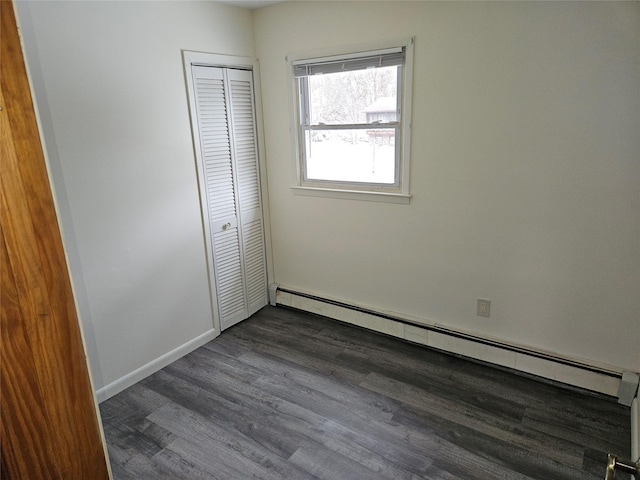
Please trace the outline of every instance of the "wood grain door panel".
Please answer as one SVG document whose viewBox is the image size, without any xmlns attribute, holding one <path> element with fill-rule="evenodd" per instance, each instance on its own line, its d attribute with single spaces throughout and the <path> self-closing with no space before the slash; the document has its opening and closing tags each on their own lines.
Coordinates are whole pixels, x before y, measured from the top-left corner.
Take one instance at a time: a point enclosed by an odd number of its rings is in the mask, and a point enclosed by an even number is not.
<svg viewBox="0 0 640 480">
<path fill-rule="evenodd" d="M 91 384 L 62 243 L 21 49 L 12 1 L 1 0 L 0 4 L 1 28 L 0 68 L 2 73 L 0 83 L 0 185 L 1 257 L 0 390 L 0 448 L 3 479 L 109 479 L 109 471 L 93 392 Z"/>
</svg>

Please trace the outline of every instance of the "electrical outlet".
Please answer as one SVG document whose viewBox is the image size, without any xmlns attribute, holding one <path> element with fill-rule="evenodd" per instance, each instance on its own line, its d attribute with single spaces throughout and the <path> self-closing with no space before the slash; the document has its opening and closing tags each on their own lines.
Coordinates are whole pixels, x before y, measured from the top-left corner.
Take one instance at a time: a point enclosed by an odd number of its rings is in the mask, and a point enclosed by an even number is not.
<svg viewBox="0 0 640 480">
<path fill-rule="evenodd" d="M 489 318 L 490 316 L 490 300 L 484 299 L 477 299 L 477 315 L 480 316 Z"/>
</svg>

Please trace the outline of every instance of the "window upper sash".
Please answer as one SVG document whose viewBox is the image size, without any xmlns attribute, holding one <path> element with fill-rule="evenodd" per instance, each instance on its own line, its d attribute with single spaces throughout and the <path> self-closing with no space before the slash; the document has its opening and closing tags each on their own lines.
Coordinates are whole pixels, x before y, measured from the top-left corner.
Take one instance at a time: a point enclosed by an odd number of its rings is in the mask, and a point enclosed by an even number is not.
<svg viewBox="0 0 640 480">
<path fill-rule="evenodd" d="M 380 122 L 376 122 L 372 123 L 343 124 L 326 124 L 322 123 L 316 124 L 301 124 L 302 128 L 314 131 L 331 130 L 351 130 L 360 129 L 369 130 L 382 129 L 380 130 L 395 128 L 400 126 L 399 122 L 390 122 L 386 123 Z"/>
<path fill-rule="evenodd" d="M 370 52 L 356 54 L 327 57 L 317 58 L 305 60 L 298 60 L 293 62 L 294 75 L 296 78 L 314 75 L 335 73 L 385 67 L 400 66 L 404 64 L 405 50 L 404 46 L 396 48 Z"/>
</svg>

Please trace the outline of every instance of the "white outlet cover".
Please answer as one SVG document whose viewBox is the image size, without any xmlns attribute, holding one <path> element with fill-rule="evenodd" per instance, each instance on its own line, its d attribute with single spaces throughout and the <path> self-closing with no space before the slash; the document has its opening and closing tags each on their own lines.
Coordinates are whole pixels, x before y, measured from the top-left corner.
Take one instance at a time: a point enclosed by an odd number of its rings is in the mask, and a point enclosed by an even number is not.
<svg viewBox="0 0 640 480">
<path fill-rule="evenodd" d="M 477 299 L 477 315 L 480 316 L 489 318 L 490 316 L 490 300 L 486 299 Z"/>
</svg>

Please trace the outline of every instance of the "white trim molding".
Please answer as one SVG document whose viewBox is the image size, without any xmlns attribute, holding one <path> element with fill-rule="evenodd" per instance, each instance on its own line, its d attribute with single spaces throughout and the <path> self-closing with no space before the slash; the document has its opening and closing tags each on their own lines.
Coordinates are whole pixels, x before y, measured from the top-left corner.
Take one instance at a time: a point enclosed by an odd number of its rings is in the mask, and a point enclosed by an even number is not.
<svg viewBox="0 0 640 480">
<path fill-rule="evenodd" d="M 631 459 L 637 462 L 640 462 L 640 400 L 638 396 L 632 401 L 631 412 Z"/>
<path fill-rule="evenodd" d="M 204 345 L 218 336 L 217 330 L 211 329 L 186 343 L 176 348 L 109 384 L 96 391 L 97 401 L 100 403 L 108 399 L 163 368 L 198 348 Z"/>
<path fill-rule="evenodd" d="M 618 402 L 626 406 L 631 406 L 633 401 L 637 396 L 639 383 L 640 383 L 640 374 L 633 372 L 623 371 L 622 377 L 617 396 L 618 396 Z"/>
<path fill-rule="evenodd" d="M 411 195 L 401 193 L 351 190 L 300 186 L 291 186 L 293 193 L 297 195 L 344 199 L 353 200 L 360 200 L 401 204 L 410 204 Z"/>
</svg>

